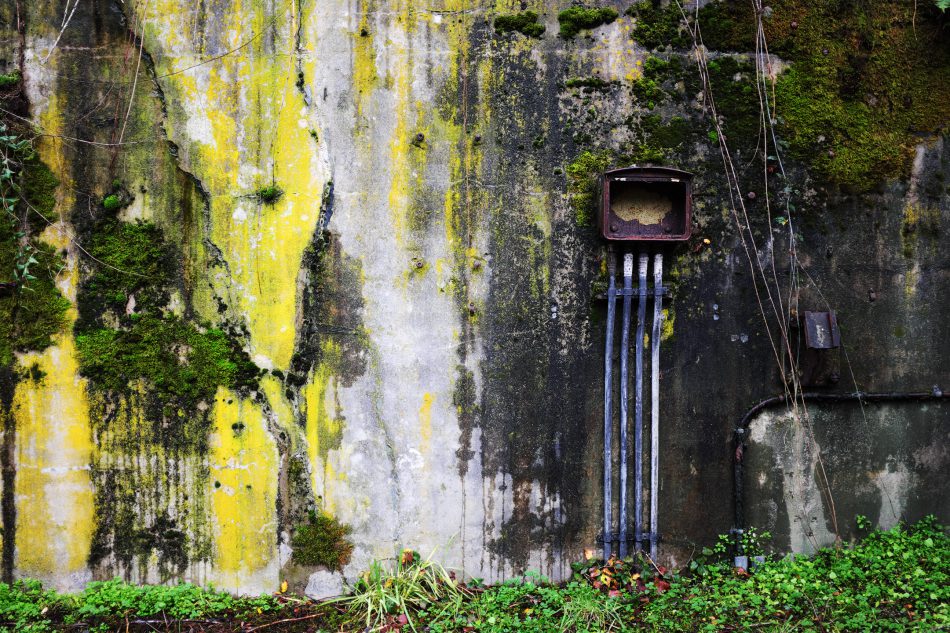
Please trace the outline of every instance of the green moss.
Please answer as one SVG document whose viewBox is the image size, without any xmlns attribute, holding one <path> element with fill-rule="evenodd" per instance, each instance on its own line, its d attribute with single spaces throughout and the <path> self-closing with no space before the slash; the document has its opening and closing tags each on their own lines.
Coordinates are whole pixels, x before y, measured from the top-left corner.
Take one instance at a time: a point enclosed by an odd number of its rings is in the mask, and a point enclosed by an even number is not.
<svg viewBox="0 0 950 633">
<path fill-rule="evenodd" d="M 676 149 L 681 147 L 687 140 L 691 132 L 690 124 L 683 117 L 673 117 L 667 124 L 662 124 L 658 117 L 645 117 L 641 128 L 649 135 L 650 145 L 655 148 Z"/>
<path fill-rule="evenodd" d="M 128 392 L 130 382 L 142 380 L 160 401 L 172 400 L 181 407 L 212 398 L 217 386 L 240 387 L 256 382 L 258 370 L 237 343 L 219 329 L 201 328 L 167 311 L 172 286 L 177 284 L 176 268 L 177 258 L 158 227 L 146 222 L 125 223 L 112 219 L 98 225 L 89 237 L 87 249 L 95 259 L 93 271 L 80 287 L 79 298 L 80 317 L 76 325 L 76 339 L 81 373 L 90 379 L 93 390 Z"/>
<path fill-rule="evenodd" d="M 172 281 L 175 256 L 157 226 L 150 223 L 140 221 L 129 223 L 111 219 L 99 224 L 87 242 L 86 248 L 99 264 L 81 286 L 80 301 L 80 330 L 88 323 L 100 318 L 105 310 L 112 310 L 118 313 L 124 313 L 130 295 L 135 295 L 136 308 L 139 312 L 157 308 L 167 301 L 167 287 Z"/>
<path fill-rule="evenodd" d="M 584 151 L 567 167 L 568 191 L 577 224 L 581 226 L 591 226 L 596 216 L 598 201 L 597 196 L 599 175 L 613 163 L 614 157 L 612 152 L 604 150 L 598 152 Z"/>
<path fill-rule="evenodd" d="M 130 382 L 143 379 L 162 398 L 189 401 L 210 400 L 218 386 L 237 387 L 257 377 L 257 371 L 246 354 L 235 345 L 223 331 L 215 329 L 201 330 L 177 317 L 170 315 L 160 316 L 145 315 L 130 319 L 132 324 L 121 329 L 95 328 L 77 335 L 76 340 L 81 374 L 90 378 L 94 389 L 121 392 L 128 391 Z"/>
<path fill-rule="evenodd" d="M 0 291 L 0 367 L 13 364 L 14 352 L 41 351 L 52 344 L 52 337 L 63 330 L 67 322 L 67 311 L 71 304 L 56 287 L 55 278 L 64 265 L 62 257 L 50 246 L 36 241 L 22 231 L 9 214 L 1 213 L 0 218 L 0 282 L 11 283 L 17 279 L 17 265 L 32 260 L 27 267 L 30 278 L 22 278 L 19 285 L 12 285 Z M 39 210 L 50 212 L 55 203 L 54 195 L 58 182 L 45 165 L 33 157 L 22 163 L 19 195 L 5 187 L 0 195 L 15 200 L 14 207 L 22 218 L 31 213 L 23 200 L 29 201 Z"/>
<path fill-rule="evenodd" d="M 770 4 L 771 14 L 762 21 L 770 51 L 791 62 L 791 67 L 776 81 L 774 109 L 782 139 L 787 142 L 792 156 L 809 165 L 817 178 L 856 191 L 867 191 L 883 180 L 908 174 L 914 145 L 920 142 L 920 136 L 946 129 L 950 116 L 950 40 L 945 36 L 946 20 L 934 6 L 874 0 L 859 3 L 840 1 L 816 4 L 799 0 L 782 0 Z M 712 49 L 753 51 L 755 19 L 748 3 L 716 2 L 706 5 L 699 14 L 705 44 Z M 718 110 L 728 116 L 732 114 L 730 104 L 723 104 L 716 93 Z M 758 110 L 757 95 L 745 98 Z"/>
<path fill-rule="evenodd" d="M 349 561 L 354 547 L 346 538 L 352 531 L 350 526 L 339 522 L 335 517 L 325 513 L 310 512 L 308 522 L 297 527 L 292 538 L 293 555 L 291 560 L 298 565 L 315 566 L 321 565 L 332 571 L 341 570 Z"/>
<path fill-rule="evenodd" d="M 751 63 L 731 57 L 723 57 L 708 64 L 709 79 L 712 87 L 718 113 L 722 122 L 722 128 L 732 148 L 742 151 L 757 146 L 760 132 L 760 103 L 754 82 L 755 70 Z"/>
<path fill-rule="evenodd" d="M 538 14 L 533 11 L 525 11 L 520 13 L 501 15 L 497 16 L 494 21 L 494 26 L 496 33 L 501 34 L 513 32 L 518 32 L 530 37 L 539 38 L 543 35 L 546 27 L 542 24 L 538 23 Z"/>
<path fill-rule="evenodd" d="M 749 51 L 754 50 L 755 45 L 756 23 L 752 3 L 742 2 L 711 2 L 700 9 L 699 14 L 699 20 L 704 45 L 711 50 L 730 51 Z"/>
<path fill-rule="evenodd" d="M 633 39 L 641 46 L 648 49 L 655 49 L 665 46 L 670 46 L 674 48 L 682 48 L 690 44 L 691 40 L 681 27 L 682 14 L 678 3 L 672 2 L 664 7 L 659 0 L 637 2 L 625 12 L 637 19 L 632 35 Z"/>
<path fill-rule="evenodd" d="M 276 185 L 268 185 L 260 188 L 255 192 L 256 196 L 260 203 L 270 204 L 274 202 L 283 195 L 283 191 Z"/>
<path fill-rule="evenodd" d="M 595 28 L 602 25 L 614 22 L 619 15 L 613 8 L 588 8 L 575 6 L 562 11 L 557 15 L 560 26 L 559 34 L 562 38 L 569 39 L 574 37 L 582 30 Z"/>
<path fill-rule="evenodd" d="M 644 76 L 636 80 L 633 84 L 632 89 L 633 93 L 641 104 L 650 109 L 654 109 L 666 95 L 658 83 L 654 80 Z"/>
<path fill-rule="evenodd" d="M 121 201 L 118 195 L 114 194 L 109 194 L 103 199 L 102 204 L 103 208 L 107 211 L 112 212 L 116 211 L 122 206 Z"/>
<path fill-rule="evenodd" d="M 53 214 L 56 203 L 55 196 L 59 181 L 49 168 L 37 158 L 35 156 L 24 164 L 22 186 L 20 194 L 22 198 L 28 205 L 28 210 L 32 213 L 38 213 L 43 216 L 36 219 L 38 226 L 45 226 L 47 221 L 54 221 Z"/>
<path fill-rule="evenodd" d="M 21 81 L 21 73 L 16 69 L 14 72 L 6 74 L 0 74 L 0 90 L 7 89 L 16 85 Z"/>
<path fill-rule="evenodd" d="M 569 79 L 565 82 L 565 86 L 572 89 L 579 88 L 588 88 L 594 90 L 606 90 L 618 83 L 613 81 L 606 81 L 598 77 L 587 77 L 583 78 L 573 78 Z"/>
</svg>

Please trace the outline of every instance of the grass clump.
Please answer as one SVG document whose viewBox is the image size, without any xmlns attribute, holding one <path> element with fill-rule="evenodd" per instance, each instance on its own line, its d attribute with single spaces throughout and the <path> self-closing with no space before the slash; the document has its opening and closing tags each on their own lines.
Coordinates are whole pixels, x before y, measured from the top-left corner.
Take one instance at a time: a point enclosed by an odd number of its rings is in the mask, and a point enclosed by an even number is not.
<svg viewBox="0 0 950 633">
<path fill-rule="evenodd" d="M 434 622 L 452 621 L 461 614 L 467 600 L 471 598 L 471 593 L 467 586 L 456 579 L 454 574 L 429 559 L 422 560 L 419 554 L 411 550 L 404 550 L 398 559 L 387 565 L 385 561 L 373 561 L 369 569 L 362 574 L 354 587 L 352 594 L 336 600 L 340 604 L 345 605 L 353 619 L 362 622 L 367 630 L 389 630 L 382 627 L 398 628 L 407 624 L 415 631 L 420 618 Z"/>
<path fill-rule="evenodd" d="M 353 531 L 350 526 L 339 522 L 335 517 L 325 513 L 310 512 L 308 522 L 297 527 L 292 539 L 293 552 L 292 557 L 294 562 L 300 565 L 313 566 L 321 565 L 332 571 L 341 570 L 349 561 L 354 547 L 346 538 Z"/>
<path fill-rule="evenodd" d="M 560 12 L 558 16 L 560 27 L 559 35 L 563 38 L 570 39 L 576 36 L 581 30 L 592 29 L 605 24 L 609 24 L 615 21 L 619 15 L 616 10 L 609 8 L 588 8 L 575 6 Z"/>
<path fill-rule="evenodd" d="M 277 186 L 272 184 L 272 185 L 263 186 L 257 190 L 255 194 L 259 202 L 266 204 L 272 204 L 283 195 L 283 190 Z"/>
<path fill-rule="evenodd" d="M 503 34 L 513 32 L 518 32 L 529 37 L 540 38 L 545 31 L 545 26 L 538 22 L 539 17 L 537 13 L 533 11 L 524 11 L 519 13 L 500 15 L 495 18 L 494 23 L 494 28 L 497 34 Z"/>
</svg>

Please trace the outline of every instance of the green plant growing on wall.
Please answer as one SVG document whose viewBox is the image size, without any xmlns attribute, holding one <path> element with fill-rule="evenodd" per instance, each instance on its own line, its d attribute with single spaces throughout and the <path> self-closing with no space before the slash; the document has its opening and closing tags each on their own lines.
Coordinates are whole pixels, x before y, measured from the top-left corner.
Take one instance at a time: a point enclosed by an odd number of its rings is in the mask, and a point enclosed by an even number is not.
<svg viewBox="0 0 950 633">
<path fill-rule="evenodd" d="M 16 69 L 14 72 L 5 74 L 0 74 L 0 90 L 7 89 L 19 84 L 21 78 L 21 73 Z"/>
<path fill-rule="evenodd" d="M 256 196 L 259 202 L 266 204 L 272 204 L 283 195 L 283 191 L 276 185 L 272 184 L 272 185 L 263 186 L 256 191 Z"/>
<path fill-rule="evenodd" d="M 102 205 L 106 211 L 111 212 L 117 211 L 122 205 L 119 196 L 116 194 L 110 194 L 103 198 Z"/>
<path fill-rule="evenodd" d="M 4 211 L 0 216 L 0 340 L 0 366 L 7 367 L 12 364 L 14 351 L 40 351 L 52 343 L 52 336 L 63 329 L 70 304 L 55 285 L 55 277 L 63 265 L 63 260 L 50 246 L 36 241 L 31 234 L 28 219 L 35 214 L 51 214 L 55 202 L 54 193 L 58 183 L 46 167 L 36 157 L 30 141 L 13 133 L 0 121 L 0 202 Z"/>
<path fill-rule="evenodd" d="M 566 40 L 574 37 L 582 30 L 595 28 L 602 25 L 614 22 L 619 16 L 616 10 L 609 8 L 588 8 L 575 6 L 560 12 L 558 16 L 560 27 L 559 35 Z"/>
<path fill-rule="evenodd" d="M 518 32 L 529 37 L 540 38 L 545 31 L 545 26 L 537 21 L 539 17 L 537 13 L 533 11 L 525 11 L 520 13 L 500 15 L 495 18 L 494 23 L 494 27 L 497 34 L 503 34 L 513 32 Z"/>
<path fill-rule="evenodd" d="M 299 565 L 314 566 L 321 565 L 332 571 L 341 570 L 349 561 L 354 546 L 346 539 L 353 530 L 350 526 L 339 522 L 335 517 L 326 513 L 310 511 L 307 521 L 297 527 L 292 538 L 292 561 Z"/>
<path fill-rule="evenodd" d="M 636 18 L 636 23 L 632 33 L 633 40 L 646 49 L 655 49 L 667 46 L 675 48 L 682 48 L 690 43 L 686 35 L 681 28 L 682 13 L 678 3 L 672 1 L 665 7 L 657 0 L 646 0 L 637 3 L 627 9 L 626 14 Z"/>
</svg>

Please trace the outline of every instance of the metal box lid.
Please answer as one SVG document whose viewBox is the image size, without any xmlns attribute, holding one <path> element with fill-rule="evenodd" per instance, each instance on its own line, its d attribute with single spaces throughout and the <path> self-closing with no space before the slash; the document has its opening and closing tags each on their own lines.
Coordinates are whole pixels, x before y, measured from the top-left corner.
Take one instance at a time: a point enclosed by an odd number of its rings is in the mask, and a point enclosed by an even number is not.
<svg viewBox="0 0 950 633">
<path fill-rule="evenodd" d="M 691 232 L 692 194 L 691 183 L 693 175 L 688 172 L 668 167 L 632 166 L 605 172 L 601 178 L 601 200 L 598 222 L 602 236 L 607 240 L 618 241 L 683 241 L 689 239 Z"/>
</svg>

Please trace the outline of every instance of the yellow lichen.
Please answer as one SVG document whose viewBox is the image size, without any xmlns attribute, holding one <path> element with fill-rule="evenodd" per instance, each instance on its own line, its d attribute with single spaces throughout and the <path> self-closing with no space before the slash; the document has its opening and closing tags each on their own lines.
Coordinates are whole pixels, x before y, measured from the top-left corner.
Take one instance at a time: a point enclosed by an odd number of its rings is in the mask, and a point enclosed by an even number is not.
<svg viewBox="0 0 950 633">
<path fill-rule="evenodd" d="M 210 439 L 210 455 L 211 477 L 209 494 L 212 500 L 214 533 L 214 580 L 219 587 L 236 592 L 246 593 L 272 590 L 278 583 L 276 506 L 277 498 L 277 469 L 278 457 L 276 445 L 266 428 L 266 421 L 260 405 L 249 399 L 244 399 L 222 386 L 216 394 L 213 408 L 214 430 Z"/>
</svg>

